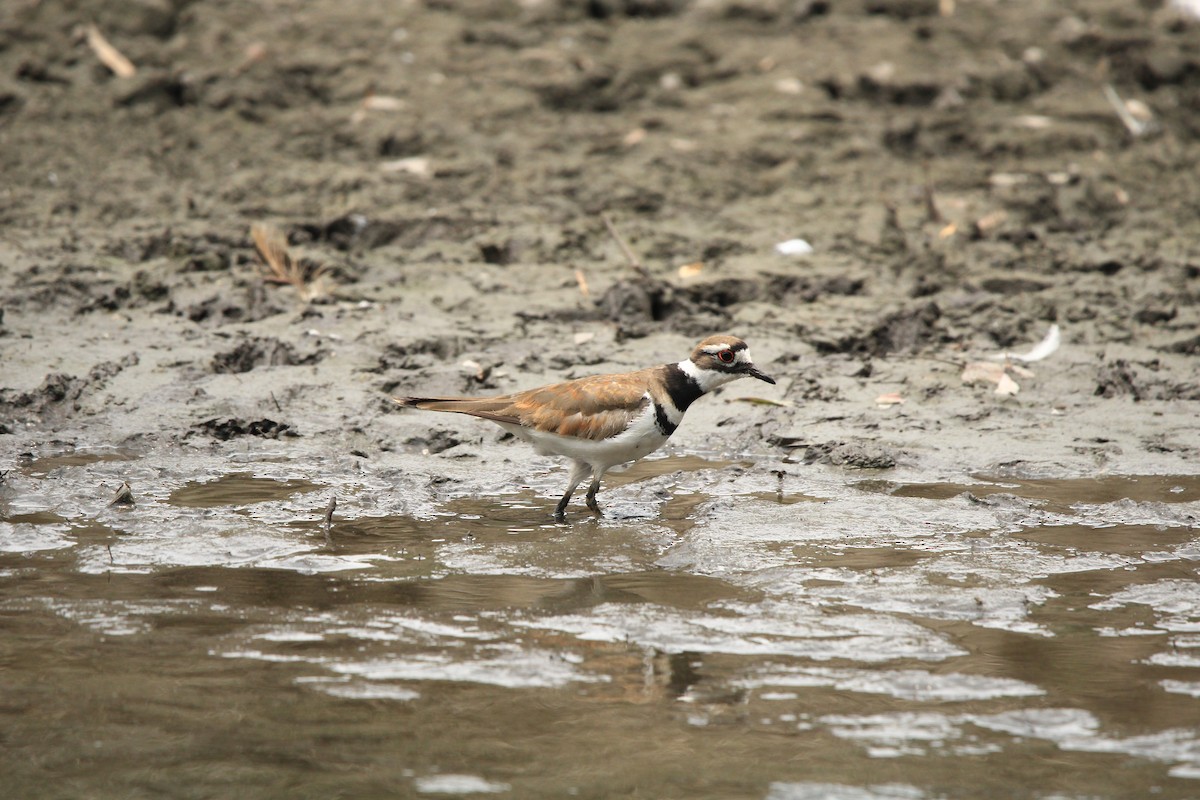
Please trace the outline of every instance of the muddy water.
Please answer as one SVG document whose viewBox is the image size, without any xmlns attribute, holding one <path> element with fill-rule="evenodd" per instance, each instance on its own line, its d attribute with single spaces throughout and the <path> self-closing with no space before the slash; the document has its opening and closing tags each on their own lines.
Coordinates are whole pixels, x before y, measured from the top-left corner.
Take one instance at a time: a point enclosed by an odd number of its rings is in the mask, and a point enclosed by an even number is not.
<svg viewBox="0 0 1200 800">
<path fill-rule="evenodd" d="M 816 471 L 794 487 L 765 465 L 676 457 L 644 462 L 607 489 L 611 515 L 557 526 L 546 521 L 553 498 L 529 489 L 495 496 L 447 498 L 433 513 L 383 515 L 335 514 L 327 542 L 320 518 L 330 487 L 266 461 L 140 493 L 133 509 L 55 503 L 67 488 L 101 484 L 113 460 L 77 456 L 30 463 L 6 478 L 0 541 L 4 770 L 13 797 L 144 796 L 393 796 L 882 798 L 901 797 L 1196 796 L 1200 782 L 1200 598 L 1196 479 L 1165 477 L 924 485 L 870 482 L 848 488 L 839 474 Z"/>
</svg>

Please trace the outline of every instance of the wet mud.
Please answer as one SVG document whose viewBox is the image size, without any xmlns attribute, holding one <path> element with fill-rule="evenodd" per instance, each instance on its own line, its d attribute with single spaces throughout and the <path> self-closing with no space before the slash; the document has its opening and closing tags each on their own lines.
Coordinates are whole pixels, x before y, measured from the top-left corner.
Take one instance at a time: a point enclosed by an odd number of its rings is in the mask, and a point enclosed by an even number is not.
<svg viewBox="0 0 1200 800">
<path fill-rule="evenodd" d="M 1179 3 L 774 2 L 770 0 L 434 0 L 317 2 L 16 0 L 0 11 L 0 593 L 3 769 L 12 797 L 402 796 L 859 798 L 1195 796 L 1200 778 L 1200 601 L 1195 564 L 1200 555 L 1200 260 L 1200 22 Z M 398 409 L 389 394 L 489 394 L 682 359 L 696 339 L 725 330 L 744 337 L 777 386 L 738 382 L 696 403 L 663 454 L 605 478 L 599 519 L 573 503 L 567 526 L 550 519 L 567 474 L 486 422 Z M 271 272 L 252 227 L 278 230 L 292 273 Z M 1062 345 L 1024 362 L 1056 325 Z"/>
</svg>

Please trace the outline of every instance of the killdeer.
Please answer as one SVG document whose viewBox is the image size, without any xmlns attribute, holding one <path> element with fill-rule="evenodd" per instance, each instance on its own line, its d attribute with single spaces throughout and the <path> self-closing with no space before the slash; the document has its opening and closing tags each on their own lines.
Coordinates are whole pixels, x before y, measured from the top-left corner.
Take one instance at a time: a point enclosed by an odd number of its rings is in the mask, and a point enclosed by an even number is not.
<svg viewBox="0 0 1200 800">
<path fill-rule="evenodd" d="M 744 341 L 732 336 L 711 336 L 699 342 L 685 360 L 631 372 L 587 377 L 507 395 L 482 398 L 454 397 L 397 397 L 393 400 L 406 407 L 466 414 L 496 422 L 507 431 L 534 445 L 539 454 L 565 456 L 574 462 L 566 490 L 556 507 L 555 520 L 562 522 L 573 492 L 586 477 L 592 476 L 585 503 L 592 512 L 600 514 L 596 499 L 602 476 L 612 467 L 639 459 L 660 448 L 676 430 L 689 406 L 699 397 L 731 381 L 749 376 L 775 385 L 775 380 L 755 367 Z"/>
</svg>

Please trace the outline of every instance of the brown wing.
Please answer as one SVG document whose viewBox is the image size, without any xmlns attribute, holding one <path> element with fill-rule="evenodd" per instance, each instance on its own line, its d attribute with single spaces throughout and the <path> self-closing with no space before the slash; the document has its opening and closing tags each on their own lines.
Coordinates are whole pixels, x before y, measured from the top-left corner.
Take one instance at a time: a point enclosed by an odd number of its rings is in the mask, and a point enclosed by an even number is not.
<svg viewBox="0 0 1200 800">
<path fill-rule="evenodd" d="M 403 405 L 430 410 L 463 413 L 502 423 L 515 424 L 532 429 L 592 440 L 600 440 L 621 432 L 647 405 L 648 371 L 627 374 L 589 377 L 503 396 L 487 398 L 394 398 Z"/>
</svg>

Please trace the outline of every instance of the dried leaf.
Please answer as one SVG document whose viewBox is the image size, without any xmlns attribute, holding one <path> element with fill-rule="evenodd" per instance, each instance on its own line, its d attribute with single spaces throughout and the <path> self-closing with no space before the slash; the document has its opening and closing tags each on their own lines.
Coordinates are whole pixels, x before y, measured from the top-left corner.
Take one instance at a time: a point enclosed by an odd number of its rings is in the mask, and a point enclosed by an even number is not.
<svg viewBox="0 0 1200 800">
<path fill-rule="evenodd" d="M 1014 396 L 1019 392 L 1020 386 L 1006 373 L 1002 374 L 995 390 L 995 394 L 1005 396 Z"/>
<path fill-rule="evenodd" d="M 993 173 L 989 178 L 989 183 L 993 186 L 1000 188 L 1006 188 L 1026 183 L 1031 179 L 1030 175 L 1023 173 Z"/>
<path fill-rule="evenodd" d="M 1003 364 L 990 362 L 973 362 L 967 364 L 961 376 L 961 381 L 966 384 L 981 383 L 997 383 L 1005 373 L 1005 368 Z"/>
<path fill-rule="evenodd" d="M 575 272 L 575 278 L 579 287 L 581 294 L 586 297 L 590 294 L 587 280 L 585 275 L 582 270 L 577 269 Z"/>
<path fill-rule="evenodd" d="M 416 156 L 381 162 L 380 168 L 382 172 L 405 173 L 421 177 L 428 177 L 431 173 L 430 160 L 425 157 Z"/>
<path fill-rule="evenodd" d="M 355 126 L 367 118 L 369 112 L 374 111 L 396 112 L 402 110 L 405 106 L 404 100 L 394 97 L 369 94 L 352 114 L 350 120 Z"/>
<path fill-rule="evenodd" d="M 879 395 L 875 400 L 876 404 L 884 407 L 893 405 L 902 404 L 906 402 L 904 398 L 898 393 L 894 392 Z"/>
<path fill-rule="evenodd" d="M 950 223 L 940 229 L 938 234 L 939 238 L 944 239 L 952 237 L 957 231 L 957 225 L 954 223 Z"/>
<path fill-rule="evenodd" d="M 790 95 L 798 95 L 802 93 L 805 85 L 799 79 L 792 77 L 778 79 L 773 86 L 777 92 Z"/>
<path fill-rule="evenodd" d="M 703 269 L 703 262 L 695 262 L 683 265 L 678 268 L 678 274 L 680 278 L 685 279 L 692 278 L 700 275 Z"/>
<path fill-rule="evenodd" d="M 647 131 L 643 128 L 639 127 L 631 130 L 623 137 L 622 143 L 627 147 L 633 147 L 642 142 L 647 137 Z"/>
<path fill-rule="evenodd" d="M 573 340 L 576 345 L 580 345 L 592 340 L 595 336 L 595 332 L 578 332 L 574 334 Z"/>
<path fill-rule="evenodd" d="M 406 105 L 405 101 L 397 97 L 382 95 L 372 95 L 363 100 L 363 107 L 368 110 L 375 111 L 399 111 L 404 109 Z"/>
<path fill-rule="evenodd" d="M 106 39 L 95 25 L 89 25 L 86 31 L 86 41 L 99 60 L 117 76 L 121 78 L 128 78 L 134 76 L 137 70 L 132 62 Z"/>
</svg>

